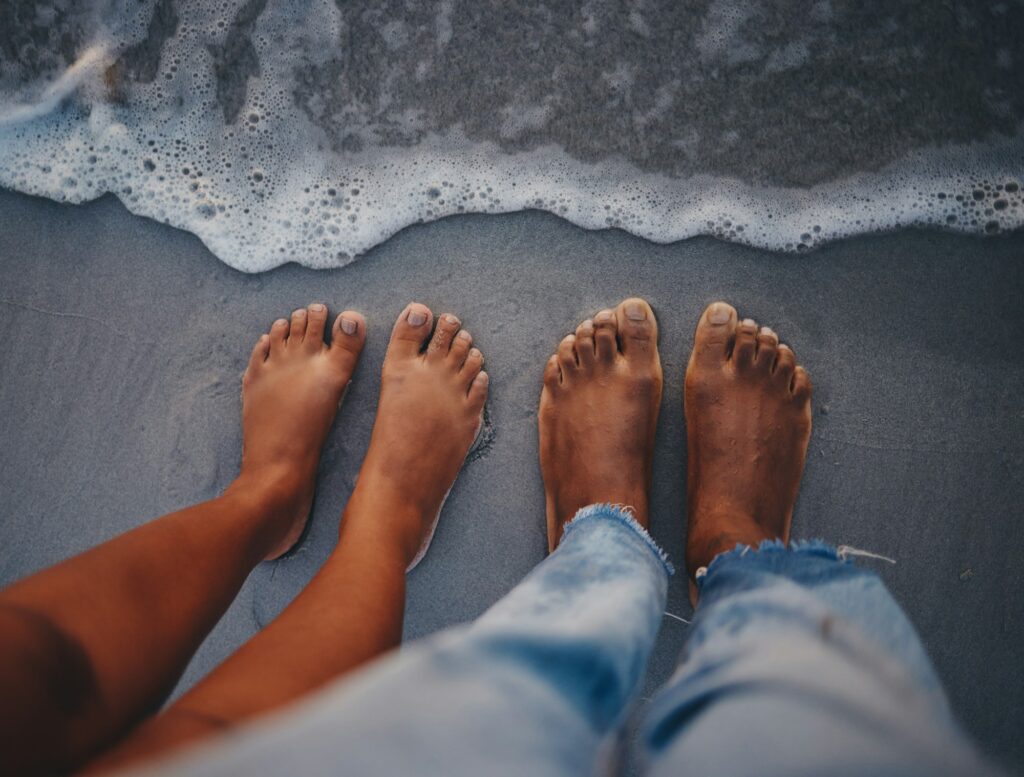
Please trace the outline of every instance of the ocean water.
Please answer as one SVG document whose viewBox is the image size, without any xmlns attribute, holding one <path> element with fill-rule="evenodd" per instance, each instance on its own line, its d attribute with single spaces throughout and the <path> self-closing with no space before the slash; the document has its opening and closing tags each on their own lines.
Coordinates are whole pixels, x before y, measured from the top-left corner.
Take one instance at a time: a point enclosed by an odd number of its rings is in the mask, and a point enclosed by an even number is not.
<svg viewBox="0 0 1024 777">
<path fill-rule="evenodd" d="M 0 0 L 0 186 L 75 203 L 113 192 L 132 211 L 196 233 L 220 259 L 243 271 L 262 271 L 292 260 L 313 267 L 342 266 L 407 225 L 461 213 L 546 209 L 586 228 L 620 228 L 660 243 L 702 234 L 772 249 L 801 252 L 838 237 L 923 225 L 985 236 L 1017 229 L 1024 221 L 1024 2 L 870 0 L 634 0 L 571 2 L 492 0 L 335 0 Z"/>
</svg>

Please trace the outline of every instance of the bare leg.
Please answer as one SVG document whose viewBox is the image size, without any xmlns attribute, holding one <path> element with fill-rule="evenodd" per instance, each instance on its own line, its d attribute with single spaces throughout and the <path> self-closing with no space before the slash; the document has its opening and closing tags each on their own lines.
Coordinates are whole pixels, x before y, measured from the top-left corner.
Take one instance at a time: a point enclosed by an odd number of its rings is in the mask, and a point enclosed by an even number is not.
<svg viewBox="0 0 1024 777">
<path fill-rule="evenodd" d="M 319 453 L 361 350 L 366 326 L 359 314 L 346 312 L 338 320 L 330 348 L 322 340 L 328 311 L 323 305 L 313 305 L 278 323 L 257 344 L 243 383 L 244 442 L 241 474 L 221 497 L 156 520 L 0 591 L 0 732 L 1 772 L 21 774 L 70 770 L 160 707 L 197 647 L 222 614 L 253 567 L 262 560 L 282 554 L 299 538 L 309 513 Z"/>
<path fill-rule="evenodd" d="M 344 516 L 338 546 L 308 586 L 281 615 L 181 699 L 94 765 L 98 771 L 148 759 L 284 705 L 398 645 L 401 638 L 405 591 L 405 570 L 419 549 L 477 433 L 488 387 L 482 356 L 454 316 L 442 316 L 432 337 L 430 309 L 415 303 L 408 306 L 397 320 L 382 371 L 381 399 L 369 450 Z"/>
</svg>

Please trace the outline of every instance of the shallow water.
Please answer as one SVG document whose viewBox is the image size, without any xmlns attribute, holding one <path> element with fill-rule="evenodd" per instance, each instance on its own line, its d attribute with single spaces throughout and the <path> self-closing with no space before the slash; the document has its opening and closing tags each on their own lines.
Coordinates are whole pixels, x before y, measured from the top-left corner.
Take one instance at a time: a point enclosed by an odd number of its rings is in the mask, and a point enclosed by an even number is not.
<svg viewBox="0 0 1024 777">
<path fill-rule="evenodd" d="M 34 2 L 7 0 L 0 5 L 0 186 L 78 203 L 112 191 L 132 210 L 197 233 L 224 262 L 250 272 L 292 261 L 315 267 L 341 266 L 409 224 L 458 213 L 545 209 L 587 228 L 618 227 L 661 243 L 703 233 L 766 248 L 802 251 L 833 238 L 920 224 L 985 235 L 1015 229 L 1024 221 L 1024 2 L 802 2 L 469 2 L 179 1 Z"/>
</svg>

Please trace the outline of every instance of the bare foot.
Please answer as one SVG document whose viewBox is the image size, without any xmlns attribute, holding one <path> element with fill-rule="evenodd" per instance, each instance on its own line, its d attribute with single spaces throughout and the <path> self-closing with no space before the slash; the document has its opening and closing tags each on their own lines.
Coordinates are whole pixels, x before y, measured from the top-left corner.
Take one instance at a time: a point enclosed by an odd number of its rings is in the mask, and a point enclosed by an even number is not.
<svg viewBox="0 0 1024 777">
<path fill-rule="evenodd" d="M 662 390 L 662 372 L 657 346 L 657 322 L 648 302 L 634 297 L 581 323 L 574 334 L 566 337 L 546 365 L 539 414 L 540 456 L 546 494 L 549 552 L 559 544 L 564 526 L 580 508 L 597 503 L 627 504 L 643 527 L 648 527 L 648 495 L 651 478 L 653 448 Z"/>
<path fill-rule="evenodd" d="M 811 382 L 805 370 L 796 365 L 794 352 L 771 330 L 748 319 L 737 324 L 737 313 L 731 306 L 718 301 L 707 308 L 700 319 L 685 380 L 685 414 L 688 437 L 688 518 L 686 564 L 691 577 L 721 552 L 732 549 L 737 543 L 754 544 L 768 538 L 788 541 L 791 522 L 811 430 Z"/>
<path fill-rule="evenodd" d="M 353 311 L 344 311 L 335 320 L 330 346 L 323 342 L 328 310 L 323 304 L 312 304 L 307 308 L 294 311 L 290 320 L 280 319 L 257 342 L 242 381 L 243 452 L 240 480 L 278 487 L 289 505 L 289 523 L 283 527 L 266 557 L 272 559 L 282 556 L 299 540 L 309 517 L 320 453 L 365 341 L 366 327 L 364 317 Z"/>
<path fill-rule="evenodd" d="M 433 316 L 428 307 L 413 302 L 398 316 L 383 365 L 379 405 L 369 448 L 342 525 L 342 534 L 371 531 L 374 542 L 396 542 L 399 557 L 409 566 L 430 539 L 440 507 L 451 488 L 480 427 L 488 385 L 481 352 L 472 346 L 472 336 L 452 313 L 441 316 L 431 336 Z M 374 526 L 354 525 L 371 518 Z"/>
</svg>

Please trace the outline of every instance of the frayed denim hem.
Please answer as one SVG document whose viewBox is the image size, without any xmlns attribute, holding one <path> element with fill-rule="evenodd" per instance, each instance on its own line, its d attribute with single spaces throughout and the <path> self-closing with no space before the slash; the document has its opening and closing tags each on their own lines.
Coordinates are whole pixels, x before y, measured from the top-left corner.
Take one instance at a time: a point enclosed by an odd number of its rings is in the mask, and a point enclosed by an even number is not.
<svg viewBox="0 0 1024 777">
<path fill-rule="evenodd" d="M 720 553 L 712 559 L 708 566 L 699 568 L 694 574 L 694 579 L 699 588 L 707 576 L 716 566 L 729 560 L 743 557 L 752 551 L 759 553 L 773 553 L 786 552 L 819 557 L 845 563 L 852 563 L 852 557 L 866 557 L 885 561 L 892 564 L 896 563 L 895 559 L 879 554 L 845 545 L 835 546 L 820 539 L 802 540 L 794 540 L 787 544 L 778 539 L 761 541 L 756 548 L 739 542 L 734 549 Z"/>
<path fill-rule="evenodd" d="M 563 537 L 568 535 L 577 525 L 588 520 L 609 519 L 624 525 L 638 535 L 643 542 L 657 558 L 669 576 L 673 576 L 675 572 L 674 567 L 669 560 L 667 554 L 653 539 L 645 528 L 636 520 L 628 506 L 606 503 L 600 503 L 581 508 L 565 526 L 563 530 Z"/>
</svg>

